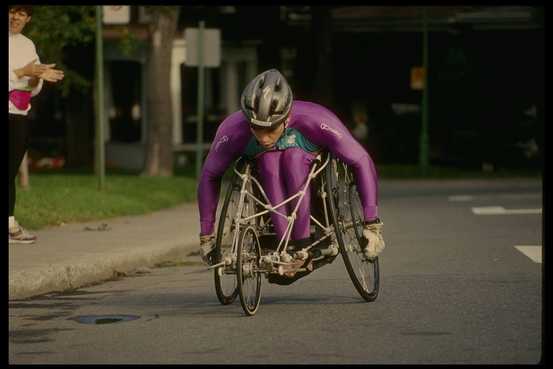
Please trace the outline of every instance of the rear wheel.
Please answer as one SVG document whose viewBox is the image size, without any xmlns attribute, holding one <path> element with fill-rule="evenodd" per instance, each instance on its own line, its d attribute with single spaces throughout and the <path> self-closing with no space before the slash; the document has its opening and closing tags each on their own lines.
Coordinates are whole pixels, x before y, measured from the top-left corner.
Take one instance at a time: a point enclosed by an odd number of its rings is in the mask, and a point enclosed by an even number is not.
<svg viewBox="0 0 553 369">
<path fill-rule="evenodd" d="M 371 260 L 365 257 L 362 248 L 367 242 L 363 235 L 363 223 L 364 219 L 360 200 L 357 192 L 353 175 L 347 165 L 336 159 L 332 159 L 326 169 L 326 189 L 328 193 L 331 220 L 334 226 L 337 241 L 348 273 L 358 293 L 367 301 L 374 301 L 378 295 L 379 287 L 379 265 L 378 258 Z"/>
<path fill-rule="evenodd" d="M 261 253 L 259 241 L 257 233 L 253 227 L 249 226 L 242 231 L 239 238 L 237 250 L 237 260 L 236 265 L 238 290 L 241 304 L 245 313 L 250 316 L 255 314 L 259 306 L 261 295 L 261 281 L 262 273 L 260 269 L 260 263 Z"/>
</svg>

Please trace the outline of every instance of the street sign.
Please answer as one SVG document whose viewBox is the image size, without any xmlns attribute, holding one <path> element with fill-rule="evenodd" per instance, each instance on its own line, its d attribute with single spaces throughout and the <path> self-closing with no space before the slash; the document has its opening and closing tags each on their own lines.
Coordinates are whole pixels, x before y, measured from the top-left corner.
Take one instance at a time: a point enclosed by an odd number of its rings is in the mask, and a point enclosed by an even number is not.
<svg viewBox="0 0 553 369">
<path fill-rule="evenodd" d="M 422 90 L 424 89 L 424 85 L 425 71 L 424 67 L 412 67 L 411 70 L 411 82 L 410 80 L 411 89 L 416 90 Z"/>
<path fill-rule="evenodd" d="M 203 41 L 202 45 L 203 53 L 203 58 L 202 62 L 204 67 L 219 67 L 221 60 L 221 34 L 220 29 L 209 29 L 205 28 L 203 31 Z M 185 62 L 187 66 L 198 66 L 198 28 L 186 28 L 184 33 L 186 44 L 186 58 Z"/>
<path fill-rule="evenodd" d="M 111 5 L 109 6 L 103 6 L 103 24 L 128 24 L 130 21 L 130 6 Z"/>
</svg>

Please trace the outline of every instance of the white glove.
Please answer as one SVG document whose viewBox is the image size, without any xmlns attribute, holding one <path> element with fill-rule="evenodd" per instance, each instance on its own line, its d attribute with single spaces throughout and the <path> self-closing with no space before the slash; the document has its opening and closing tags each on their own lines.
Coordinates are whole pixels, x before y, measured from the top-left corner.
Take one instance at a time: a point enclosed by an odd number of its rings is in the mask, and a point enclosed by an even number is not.
<svg viewBox="0 0 553 369">
<path fill-rule="evenodd" d="M 200 255 L 203 262 L 209 266 L 213 265 L 215 260 L 214 259 L 215 241 L 215 237 L 213 233 L 209 235 L 200 235 Z"/>
<path fill-rule="evenodd" d="M 382 235 L 383 223 L 379 222 L 371 224 L 364 225 L 363 235 L 368 241 L 367 245 L 364 248 L 364 254 L 370 259 L 377 257 L 380 252 L 384 249 L 385 243 Z"/>
</svg>

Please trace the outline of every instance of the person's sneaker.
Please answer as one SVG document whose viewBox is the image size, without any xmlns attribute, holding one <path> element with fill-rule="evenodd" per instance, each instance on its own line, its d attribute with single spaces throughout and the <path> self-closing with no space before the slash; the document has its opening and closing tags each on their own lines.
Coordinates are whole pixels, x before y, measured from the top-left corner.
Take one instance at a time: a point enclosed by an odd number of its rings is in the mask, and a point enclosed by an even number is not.
<svg viewBox="0 0 553 369">
<path fill-rule="evenodd" d="M 35 242 L 36 240 L 36 236 L 31 234 L 18 224 L 17 223 L 15 227 L 9 230 L 9 244 L 31 244 Z"/>
</svg>

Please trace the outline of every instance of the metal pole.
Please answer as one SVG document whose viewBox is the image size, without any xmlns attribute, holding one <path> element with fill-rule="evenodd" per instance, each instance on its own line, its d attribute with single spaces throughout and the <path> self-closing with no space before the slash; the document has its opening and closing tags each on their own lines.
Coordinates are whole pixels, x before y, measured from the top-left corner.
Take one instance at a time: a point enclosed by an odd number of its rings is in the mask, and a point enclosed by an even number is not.
<svg viewBox="0 0 553 369">
<path fill-rule="evenodd" d="M 203 38 L 205 21 L 200 21 L 198 31 L 198 86 L 197 109 L 197 141 L 196 164 L 196 177 L 199 182 L 201 170 L 203 154 L 203 130 L 204 108 L 204 71 L 203 48 Z"/>
<path fill-rule="evenodd" d="M 95 152 L 96 170 L 96 174 L 98 177 L 98 189 L 101 190 L 104 188 L 105 177 L 104 142 L 104 84 L 103 61 L 103 44 L 102 21 L 102 6 L 96 6 L 96 87 L 97 91 L 96 116 L 96 148 Z"/>
<path fill-rule="evenodd" d="M 423 79 L 422 113 L 422 118 L 420 142 L 419 163 L 421 172 L 424 176 L 428 173 L 429 160 L 428 114 L 428 92 L 429 88 L 428 83 L 428 77 L 429 73 L 428 66 L 428 31 L 427 10 L 425 7 L 423 10 L 423 68 L 424 72 Z"/>
</svg>

